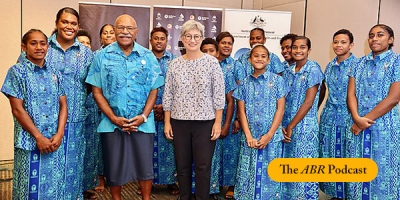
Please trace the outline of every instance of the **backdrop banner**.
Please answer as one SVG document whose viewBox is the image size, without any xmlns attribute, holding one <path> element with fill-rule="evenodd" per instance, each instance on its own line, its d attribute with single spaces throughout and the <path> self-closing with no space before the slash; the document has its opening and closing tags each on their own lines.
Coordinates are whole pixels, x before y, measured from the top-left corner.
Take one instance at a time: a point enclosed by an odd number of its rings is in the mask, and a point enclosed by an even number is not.
<svg viewBox="0 0 400 200">
<path fill-rule="evenodd" d="M 214 9 L 191 7 L 182 7 L 160 6 L 154 6 L 153 15 L 153 27 L 161 26 L 167 29 L 169 33 L 168 39 L 167 50 L 168 51 L 176 55 L 181 55 L 184 51 L 183 45 L 180 40 L 180 34 L 182 24 L 191 18 L 201 23 L 205 26 L 205 37 L 209 37 L 215 39 L 217 35 L 221 32 L 222 18 L 222 9 Z"/>
<path fill-rule="evenodd" d="M 225 30 L 230 32 L 234 36 L 235 40 L 233 47 L 232 56 L 236 59 L 242 54 L 250 49 L 249 40 L 251 30 L 256 27 L 264 29 L 265 33 L 267 39 L 265 45 L 269 50 L 279 56 L 279 57 L 283 62 L 283 58 L 280 53 L 280 39 L 286 34 L 290 33 L 291 17 L 291 12 L 270 11 L 260 10 L 247 10 L 225 9 L 225 21 L 224 25 Z"/>
<path fill-rule="evenodd" d="M 119 4 L 109 4 L 87 3 L 79 3 L 80 28 L 87 30 L 91 35 L 92 41 L 92 50 L 96 50 L 101 47 L 100 40 L 100 28 L 105 24 L 110 24 L 114 25 L 116 19 L 119 15 L 124 14 L 129 14 L 136 20 L 138 29 L 138 33 L 136 39 L 137 43 L 147 48 L 149 47 L 149 41 L 150 19 L 150 6 L 123 5 Z"/>
</svg>

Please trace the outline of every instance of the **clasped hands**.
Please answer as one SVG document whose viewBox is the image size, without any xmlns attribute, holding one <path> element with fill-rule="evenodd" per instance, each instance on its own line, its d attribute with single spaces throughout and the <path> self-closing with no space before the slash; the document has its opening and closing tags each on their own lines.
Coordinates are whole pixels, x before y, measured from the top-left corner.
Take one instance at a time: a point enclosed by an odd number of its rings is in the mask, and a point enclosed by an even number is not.
<svg viewBox="0 0 400 200">
<path fill-rule="evenodd" d="M 268 144 L 271 140 L 272 138 L 271 134 L 268 133 L 263 135 L 258 140 L 254 138 L 251 135 L 248 139 L 246 136 L 246 141 L 249 147 L 251 148 L 260 149 L 264 149 Z"/>
<path fill-rule="evenodd" d="M 376 122 L 366 117 L 355 117 L 354 120 L 354 124 L 351 126 L 350 131 L 355 135 L 359 135 L 360 132 L 368 128 L 374 124 Z"/>
<path fill-rule="evenodd" d="M 140 115 L 138 115 L 134 117 L 130 119 L 129 119 L 122 117 L 116 117 L 113 121 L 114 124 L 116 125 L 124 131 L 128 133 L 129 134 L 132 132 L 136 132 L 138 131 L 138 127 L 144 122 L 144 118 Z"/>
</svg>

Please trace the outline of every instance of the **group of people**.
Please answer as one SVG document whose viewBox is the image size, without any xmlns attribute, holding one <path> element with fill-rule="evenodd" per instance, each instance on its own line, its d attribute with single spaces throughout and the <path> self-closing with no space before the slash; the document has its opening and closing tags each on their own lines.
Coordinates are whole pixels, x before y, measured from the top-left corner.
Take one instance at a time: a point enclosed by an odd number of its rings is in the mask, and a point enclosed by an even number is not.
<svg viewBox="0 0 400 200">
<path fill-rule="evenodd" d="M 311 40 L 306 37 L 288 33 L 280 40 L 283 62 L 264 46 L 266 39 L 264 30 L 260 28 L 251 29 L 249 42 L 251 49 L 236 60 L 230 57 L 235 38 L 228 32 L 222 32 L 214 39 L 204 37 L 204 25 L 194 20 L 185 21 L 181 29 L 180 38 L 187 53 L 178 57 L 166 51 L 169 33 L 164 27 L 155 27 L 150 34 L 151 51 L 135 42 L 139 29 L 134 18 L 126 14 L 119 16 L 114 25 L 106 24 L 100 30 L 102 48 L 94 52 L 90 50 L 91 36 L 85 31 L 79 29 L 79 16 L 77 10 L 67 7 L 59 10 L 56 17 L 56 29 L 49 38 L 40 30 L 32 29 L 24 34 L 21 45 L 23 52 L 15 65 L 10 68 L 1 90 L 9 99 L 15 123 L 13 199 L 71 199 L 96 198 L 96 194 L 88 191 L 94 188 L 101 193 L 108 184 L 113 200 L 120 200 L 123 185 L 136 179 L 141 187 L 136 191 L 145 200 L 149 200 L 153 184 L 166 184 L 172 194 L 183 200 L 190 200 L 193 192 L 197 200 L 215 199 L 223 186 L 229 186 L 224 198 L 241 200 L 258 199 L 318 199 L 318 189 L 333 197 L 340 199 L 400 199 L 400 158 L 396 153 L 400 148 L 399 132 L 400 125 L 398 104 L 400 100 L 400 56 L 393 52 L 394 32 L 389 26 L 381 24 L 372 27 L 368 35 L 370 54 L 357 59 L 351 52 L 354 38 L 350 30 L 342 29 L 334 33 L 332 46 L 336 56 L 323 73 L 318 63 L 308 59 L 311 49 Z M 296 182 L 281 183 L 271 180 L 267 172 L 268 164 L 275 158 L 319 158 L 371 158 L 379 165 L 378 176 L 371 182 L 338 183 Z M 318 123 L 318 107 L 324 99 L 326 88 L 330 92 Z"/>
</svg>

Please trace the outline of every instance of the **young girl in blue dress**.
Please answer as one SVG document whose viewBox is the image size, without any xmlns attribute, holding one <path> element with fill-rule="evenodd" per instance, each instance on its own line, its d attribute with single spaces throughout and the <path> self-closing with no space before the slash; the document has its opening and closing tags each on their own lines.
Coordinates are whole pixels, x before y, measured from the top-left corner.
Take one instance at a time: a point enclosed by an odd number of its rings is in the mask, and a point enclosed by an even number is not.
<svg viewBox="0 0 400 200">
<path fill-rule="evenodd" d="M 369 158 L 375 161 L 378 166 L 378 174 L 376 178 L 370 182 L 355 182 L 346 184 L 346 198 L 351 199 L 400 199 L 400 159 L 399 155 L 400 147 L 400 120 L 398 103 L 400 99 L 400 64 L 399 55 L 392 51 L 394 40 L 394 31 L 388 26 L 383 24 L 379 24 L 372 27 L 369 32 L 368 44 L 372 52 L 367 55 L 360 58 L 351 69 L 348 87 L 348 107 L 352 117 L 346 137 L 346 156 L 352 158 Z"/>
<path fill-rule="evenodd" d="M 341 29 L 334 33 L 332 45 L 334 51 L 337 56 L 327 65 L 325 72 L 325 82 L 329 91 L 329 95 L 321 115 L 319 131 L 320 135 L 320 147 L 319 149 L 321 158 L 344 158 L 344 141 L 346 129 L 346 124 L 350 118 L 350 114 L 348 111 L 346 101 L 347 96 L 348 74 L 350 68 L 356 59 L 350 50 L 354 45 L 353 41 L 354 39 L 352 34 L 349 30 Z M 326 194 L 333 197 L 344 198 L 344 182 L 324 182 L 320 184 L 320 189 Z"/>
<path fill-rule="evenodd" d="M 8 72 L 1 90 L 9 99 L 15 124 L 14 131 L 14 167 L 13 190 L 13 199 L 33 200 L 48 199 L 64 199 L 65 179 L 65 158 L 66 158 L 63 139 L 65 127 L 68 115 L 66 97 L 62 88 L 58 73 L 51 68 L 45 58 L 48 48 L 47 36 L 42 31 L 35 29 L 31 29 L 22 38 L 22 48 L 25 56 L 21 56 L 18 63 L 11 67 Z"/>
<path fill-rule="evenodd" d="M 289 87 L 289 92 L 286 98 L 286 106 L 283 120 L 284 146 L 284 158 L 318 158 L 318 107 L 319 93 L 321 84 L 324 78 L 323 74 L 318 63 L 312 60 L 308 60 L 308 56 L 311 50 L 311 42 L 308 37 L 298 36 L 292 41 L 292 56 L 295 60 L 296 64 L 286 68 L 282 75 Z M 283 199 L 318 199 L 318 182 L 293 182 L 291 183 L 283 183 Z"/>
<path fill-rule="evenodd" d="M 233 97 L 238 100 L 238 106 L 239 120 L 244 133 L 241 137 L 239 158 L 234 197 L 239 200 L 246 200 L 253 199 L 257 200 L 272 199 L 281 199 L 281 183 L 271 180 L 267 173 L 267 169 L 268 165 L 273 159 L 282 157 L 282 142 L 283 136 L 281 133 L 281 124 L 285 106 L 285 96 L 287 93 L 287 88 L 283 78 L 280 76 L 266 71 L 266 66 L 270 63 L 269 53 L 266 47 L 262 45 L 257 45 L 251 50 L 250 57 L 250 61 L 254 69 L 253 74 L 244 79 L 233 93 Z"/>
</svg>

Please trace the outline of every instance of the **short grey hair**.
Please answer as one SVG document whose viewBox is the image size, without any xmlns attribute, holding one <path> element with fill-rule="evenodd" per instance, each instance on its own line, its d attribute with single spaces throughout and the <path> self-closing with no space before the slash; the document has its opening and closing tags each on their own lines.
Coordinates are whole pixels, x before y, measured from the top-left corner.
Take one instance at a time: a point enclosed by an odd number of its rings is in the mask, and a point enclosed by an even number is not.
<svg viewBox="0 0 400 200">
<path fill-rule="evenodd" d="M 184 36 L 184 35 L 187 31 L 194 30 L 192 29 L 200 31 L 201 35 L 204 36 L 204 25 L 197 21 L 193 20 L 189 20 L 187 21 L 182 25 L 180 35 L 183 36 Z"/>
</svg>

